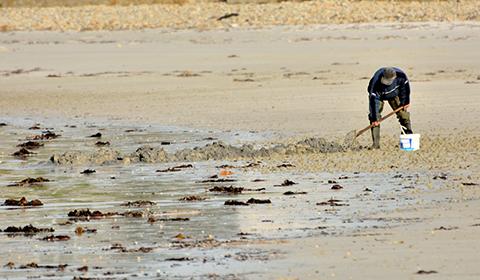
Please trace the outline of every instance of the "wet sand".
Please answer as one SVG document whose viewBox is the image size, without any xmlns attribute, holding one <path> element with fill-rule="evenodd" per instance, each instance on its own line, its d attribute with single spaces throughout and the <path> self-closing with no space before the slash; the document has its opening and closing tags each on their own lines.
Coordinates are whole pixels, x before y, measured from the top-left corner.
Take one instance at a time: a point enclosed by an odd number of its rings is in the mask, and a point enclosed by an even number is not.
<svg viewBox="0 0 480 280">
<path fill-rule="evenodd" d="M 0 209 L 3 213 L 0 242 L 7 252 L 0 259 L 5 265 L 0 271 L 4 277 L 57 277 L 66 279 L 77 276 L 156 277 L 187 279 L 269 279 L 327 277 L 336 276 L 349 278 L 354 275 L 377 278 L 394 272 L 398 280 L 426 269 L 451 276 L 459 274 L 463 280 L 475 275 L 475 244 L 465 243 L 465 238 L 474 238 L 478 218 L 473 210 L 478 206 L 478 155 L 471 152 L 480 141 L 466 140 L 451 159 L 452 153 L 436 153 L 435 139 L 445 151 L 449 149 L 449 137 L 427 140 L 421 151 L 414 153 L 400 153 L 393 149 L 372 152 L 362 148 L 354 151 L 291 150 L 288 155 L 248 154 L 240 158 L 223 157 L 223 153 L 217 158 L 180 162 L 174 157 L 173 162 L 157 161 L 145 154 L 140 161 L 125 161 L 120 151 L 118 159 L 99 164 L 97 160 L 73 162 L 52 161 L 51 156 L 65 153 L 98 153 L 97 158 L 102 158 L 104 147 L 98 147 L 99 140 L 124 153 L 135 151 L 146 144 L 173 152 L 183 150 L 210 154 L 202 148 L 222 141 L 237 146 L 247 143 L 262 146 L 274 140 L 267 135 L 237 132 L 233 135 L 220 131 L 184 130 L 159 126 L 122 125 L 122 121 L 95 122 L 82 119 L 37 119 L 38 124 L 27 118 L 9 118 L 7 126 L 1 126 L 0 165 L 0 183 L 5 197 L 10 199 Z M 457 255 L 440 257 L 433 263 L 424 259 L 424 253 L 417 248 L 433 253 L 442 252 L 444 248 L 423 246 L 424 239 L 437 243 L 449 238 L 448 231 L 460 232 L 464 237 L 456 250 Z M 405 248 L 398 257 L 405 258 L 401 268 L 388 266 L 378 270 L 376 263 L 391 251 L 371 257 L 372 252 L 398 247 Z M 44 145 L 30 150 L 34 153 L 20 157 L 11 155 L 18 143 L 29 143 L 33 140 Z M 408 164 L 385 168 L 372 164 L 381 158 L 393 165 L 408 160 L 418 168 L 409 168 Z M 11 232 L 30 226 L 35 227 L 26 233 Z M 455 272 L 458 266 L 464 267 L 469 273 Z M 473 255 L 467 262 L 461 261 L 464 254 Z M 362 160 L 371 163 L 370 168 L 362 165 Z M 409 235 L 412 229 L 418 231 L 418 235 Z M 445 208 L 450 213 L 443 219 Z"/>
<path fill-rule="evenodd" d="M 55 227 L 54 236 L 68 235 L 70 240 L 50 242 L 41 239 L 53 233 L 42 233 L 32 238 L 1 233 L 0 241 L 10 253 L 0 256 L 3 266 L 0 275 L 13 277 L 55 274 L 60 277 L 108 275 L 189 279 L 313 279 L 317 278 L 362 279 L 414 279 L 428 277 L 439 279 L 478 279 L 478 245 L 480 182 L 478 105 L 480 25 L 473 23 L 417 23 L 401 24 L 331 25 L 198 32 L 194 31 L 167 32 L 159 30 L 104 32 L 17 32 L 0 34 L 1 83 L 0 106 L 2 117 L 0 156 L 2 199 L 40 199 L 44 205 L 37 208 L 2 207 L 1 229 L 32 224 L 40 228 Z M 356 150 L 327 152 L 299 147 L 298 142 L 313 137 L 339 143 L 347 132 L 367 125 L 367 99 L 365 88 L 371 73 L 384 64 L 386 56 L 390 64 L 404 68 L 412 81 L 412 118 L 415 131 L 422 134 L 422 150 L 408 154 L 397 149 L 398 124 L 392 118 L 382 125 L 383 143 L 381 151 L 368 151 L 369 136 L 361 136 Z M 182 149 L 214 156 L 199 160 L 125 161 L 125 157 L 146 144 L 172 154 Z M 296 148 L 279 154 L 213 154 L 201 148 L 219 141 L 235 147 L 250 143 L 255 149 L 295 143 Z M 70 152 L 92 153 L 107 149 L 119 151 L 114 161 L 99 165 L 97 161 L 71 162 L 51 162 L 49 157 Z M 45 144 L 22 159 L 11 155 L 21 148 L 16 146 L 50 129 L 61 137 L 36 141 Z M 69 211 L 86 208 L 119 214 L 87 222 L 68 218 Z M 29 188 L 6 185 L 41 176 L 52 180 Z M 215 186 L 231 186 L 251 189 L 234 195 L 209 191 Z M 147 210 L 120 205 L 133 200 L 151 200 L 156 203 Z M 57 266 L 65 261 L 68 268 L 20 268 L 30 262 Z M 97 233 L 74 234 L 78 226 L 97 229 Z M 181 198 L 194 195 L 206 200 L 179 202 Z M 245 203 L 252 198 L 271 201 L 267 204 Z M 224 202 L 233 200 L 248 205 L 227 207 Z M 237 181 L 216 182 L 212 175 Z M 141 210 L 141 218 L 126 212 Z M 110 263 L 111 259 L 125 266 L 121 269 Z M 28 258 L 24 254 L 34 245 L 35 249 Z M 46 252 L 55 255 L 54 259 L 42 255 Z M 28 247 L 14 248 L 27 241 Z M 94 252 L 99 258 L 87 258 Z"/>
<path fill-rule="evenodd" d="M 316 134 L 322 136 L 342 136 L 352 129 L 360 129 L 367 125 L 368 103 L 366 91 L 367 81 L 376 69 L 386 64 L 396 65 L 406 71 L 412 81 L 412 119 L 414 128 L 419 132 L 449 133 L 454 129 L 478 132 L 477 112 L 474 105 L 478 103 L 479 67 L 479 25 L 474 23 L 421 23 L 415 24 L 322 25 L 314 27 L 277 27 L 260 31 L 252 30 L 211 31 L 206 32 L 184 31 L 171 33 L 151 30 L 139 32 L 90 32 L 80 33 L 28 32 L 0 33 L 2 87 L 0 105 L 2 112 L 8 115 L 37 115 L 118 118 L 146 123 L 232 130 L 264 130 L 286 133 Z M 393 118 L 384 124 L 384 130 L 390 133 L 399 129 Z"/>
</svg>

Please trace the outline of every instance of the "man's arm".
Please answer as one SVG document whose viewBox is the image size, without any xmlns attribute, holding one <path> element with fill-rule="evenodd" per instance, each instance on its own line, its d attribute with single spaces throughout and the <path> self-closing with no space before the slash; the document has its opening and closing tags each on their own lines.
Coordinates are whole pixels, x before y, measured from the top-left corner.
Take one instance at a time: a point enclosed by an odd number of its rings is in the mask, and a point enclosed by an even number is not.
<svg viewBox="0 0 480 280">
<path fill-rule="evenodd" d="M 409 81 L 405 73 L 402 73 L 401 78 L 400 84 L 399 95 L 400 104 L 401 106 L 405 106 L 410 104 L 410 90 Z"/>
<path fill-rule="evenodd" d="M 379 116 L 380 99 L 378 95 L 374 93 L 369 93 L 369 119 L 372 123 L 374 122 L 378 122 Z"/>
<path fill-rule="evenodd" d="M 369 96 L 369 120 L 372 122 L 377 122 L 379 117 L 379 109 L 380 99 L 378 95 L 379 94 L 376 94 L 375 84 L 378 82 L 379 76 L 378 70 L 370 80 L 367 89 Z"/>
</svg>

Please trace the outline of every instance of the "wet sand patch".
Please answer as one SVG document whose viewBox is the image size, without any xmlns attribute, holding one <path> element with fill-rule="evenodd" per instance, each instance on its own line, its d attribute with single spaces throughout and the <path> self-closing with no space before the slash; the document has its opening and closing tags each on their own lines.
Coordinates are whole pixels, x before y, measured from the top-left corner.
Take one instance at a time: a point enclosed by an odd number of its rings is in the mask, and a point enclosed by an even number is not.
<svg viewBox="0 0 480 280">
<path fill-rule="evenodd" d="M 27 223 L 37 220 L 44 225 L 56 225 L 56 233 L 32 239 L 39 246 L 32 254 L 39 257 L 54 244 L 61 244 L 63 251 L 72 252 L 72 257 L 66 255 L 65 260 L 72 268 L 69 275 L 86 265 L 77 261 L 75 257 L 94 253 L 97 245 L 109 259 L 96 260 L 103 269 L 90 269 L 92 264 L 88 263 L 88 273 L 96 277 L 108 272 L 115 274 L 122 271 L 114 268 L 114 262 L 121 262 L 129 273 L 134 274 L 133 268 L 123 261 L 120 255 L 165 261 L 160 264 L 171 277 L 184 266 L 201 263 L 206 258 L 195 249 L 208 250 L 204 273 L 218 270 L 223 276 L 230 267 L 242 262 L 248 264 L 250 273 L 258 273 L 254 263 L 260 261 L 270 265 L 285 257 L 284 253 L 270 247 L 266 249 L 259 247 L 277 242 L 278 247 L 297 238 L 316 236 L 332 238 L 356 232 L 419 222 L 418 219 L 402 219 L 370 218 L 370 213 L 385 213 L 414 204 L 420 200 L 427 204 L 450 200 L 457 192 L 450 184 L 460 185 L 467 191 L 473 190 L 478 178 L 455 170 L 411 171 L 391 168 L 378 174 L 366 172 L 363 168 L 355 165 L 355 170 L 325 173 L 305 171 L 305 163 L 297 158 L 319 158 L 308 161 L 309 167 L 322 168 L 317 163 L 327 163 L 331 158 L 339 161 L 357 155 L 365 162 L 366 155 L 384 157 L 393 150 L 379 151 L 376 155 L 367 150 L 343 151 L 328 153 L 321 152 L 323 142 L 312 138 L 293 140 L 285 144 L 273 144 L 253 143 L 249 151 L 260 151 L 264 148 L 290 147 L 288 154 L 263 153 L 262 157 L 230 159 L 214 149 L 221 160 L 197 160 L 173 164 L 169 162 L 156 162 L 155 158 L 161 146 L 160 140 L 156 141 L 156 146 L 138 151 L 138 143 L 131 140 L 145 141 L 145 133 L 155 134 L 160 132 L 134 130 L 115 140 L 118 155 L 123 158 L 104 164 L 87 161 L 90 170 L 97 170 L 93 176 L 80 175 L 86 166 L 71 164 L 54 164 L 48 160 L 51 154 L 78 140 L 79 145 L 73 150 L 88 154 L 95 149 L 92 140 L 85 137 L 87 129 L 98 129 L 104 134 L 115 134 L 112 128 L 88 127 L 76 124 L 74 130 L 64 126 L 62 137 L 40 149 L 41 153 L 27 160 L 28 169 L 19 168 L 19 163 L 8 156 L 0 159 L 14 173 L 5 178 L 9 184 L 16 178 L 36 173 L 33 179 L 49 177 L 47 189 L 28 189 L 35 197 L 48 202 L 46 206 L 20 214 Z M 190 147 L 173 148 L 164 154 L 176 155 L 176 149 L 192 152 L 210 152 L 205 142 L 189 142 Z M 125 155 L 144 154 L 145 160 L 124 162 Z M 231 145 L 225 142 L 215 148 L 236 150 L 244 144 Z M 15 135 L 5 148 L 10 150 L 19 141 Z M 37 184 L 36 180 L 16 181 L 20 185 Z M 80 239 L 86 247 L 79 249 L 71 245 Z M 5 211 L 8 221 L 15 221 L 15 215 L 9 213 L 14 210 Z M 17 188 L 6 188 L 9 195 L 18 192 Z M 154 273 L 155 269 L 147 264 L 146 273 Z M 342 185 L 343 189 L 331 190 L 333 185 Z M 14 240 L 25 239 L 21 233 Z M 173 263 L 179 264 L 179 268 L 169 267 Z M 222 139 L 222 135 L 213 135 L 212 138 Z M 165 135 L 159 135 L 154 139 L 162 139 Z M 6 241 L 0 234 L 0 243 Z M 427 155 L 432 152 L 425 146 Z M 192 136 L 198 140 L 206 137 Z"/>
</svg>

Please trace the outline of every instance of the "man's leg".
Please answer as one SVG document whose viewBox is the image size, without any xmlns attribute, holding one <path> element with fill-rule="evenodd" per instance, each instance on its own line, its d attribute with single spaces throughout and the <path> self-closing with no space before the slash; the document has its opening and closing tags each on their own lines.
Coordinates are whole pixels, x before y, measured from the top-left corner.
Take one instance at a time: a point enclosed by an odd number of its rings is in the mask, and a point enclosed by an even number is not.
<svg viewBox="0 0 480 280">
<path fill-rule="evenodd" d="M 381 148 L 380 147 L 380 126 L 376 126 L 371 128 L 372 142 L 373 140 L 372 148 L 377 149 Z M 378 118 L 381 118 L 381 113 L 383 109 L 383 101 L 380 102 L 379 110 L 379 114 Z"/>
<path fill-rule="evenodd" d="M 405 127 L 405 133 L 407 134 L 411 134 L 413 133 L 411 125 L 410 117 L 410 113 L 403 109 L 396 113 L 398 119 L 400 124 L 404 127 Z M 388 100 L 389 103 L 392 109 L 395 110 L 400 107 L 400 101 L 398 97 L 393 98 L 395 99 Z"/>
</svg>

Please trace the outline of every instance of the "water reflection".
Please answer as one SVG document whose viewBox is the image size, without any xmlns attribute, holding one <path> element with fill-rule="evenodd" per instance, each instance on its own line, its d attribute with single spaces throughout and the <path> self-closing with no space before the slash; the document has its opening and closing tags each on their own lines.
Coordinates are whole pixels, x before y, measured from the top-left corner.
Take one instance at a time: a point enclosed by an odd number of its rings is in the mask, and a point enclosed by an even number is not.
<svg viewBox="0 0 480 280">
<path fill-rule="evenodd" d="M 208 161 L 191 163 L 194 167 L 171 173 L 159 173 L 154 171 L 171 167 L 172 163 L 92 166 L 55 166 L 48 161 L 52 154 L 67 151 L 93 150 L 97 140 L 86 136 L 102 132 L 102 141 L 108 140 L 114 148 L 130 153 L 142 144 L 159 145 L 170 143 L 164 147 L 170 151 L 204 145 L 218 139 L 232 144 L 250 142 L 257 143 L 269 138 L 268 134 L 212 132 L 159 127 L 72 123 L 66 125 L 53 122 L 47 124 L 60 138 L 44 142 L 46 146 L 33 151 L 37 153 L 23 161 L 12 157 L 17 145 L 29 136 L 39 134 L 39 130 L 28 130 L 32 120 L 9 119 L 9 126 L 0 128 L 0 173 L 1 199 L 14 198 L 40 199 L 45 205 L 37 208 L 0 206 L 0 227 L 33 225 L 37 227 L 55 227 L 54 235 L 68 235 L 72 239 L 61 242 L 50 242 L 38 240 L 48 234 L 8 236 L 0 233 L 1 263 L 13 262 L 16 269 L 0 267 L 0 276 L 11 279 L 38 276 L 70 279 L 74 276 L 143 277 L 187 278 L 193 275 L 200 278 L 211 273 L 226 274 L 233 273 L 250 278 L 250 273 L 260 273 L 262 263 L 282 256 L 281 246 L 274 250 L 257 249 L 254 242 L 278 242 L 286 239 L 339 234 L 364 228 L 383 226 L 385 221 L 364 219 L 372 213 L 391 210 L 417 202 L 415 193 L 405 186 L 414 185 L 416 191 L 436 193 L 434 189 L 429 188 L 414 174 L 409 178 L 399 180 L 390 174 L 333 174 L 329 173 L 311 174 L 288 170 L 281 173 L 262 173 L 255 169 L 237 170 L 229 177 L 238 180 L 232 185 L 250 188 L 266 188 L 260 192 L 247 192 L 235 195 L 208 192 L 214 184 L 198 182 L 219 173 L 218 165 L 236 163 Z M 107 212 L 144 211 L 141 218 L 115 216 L 86 221 L 70 219 L 67 215 L 72 210 L 85 208 Z M 25 178 L 42 176 L 52 181 L 31 187 L 6 187 L 11 183 Z M 224 206 L 225 201 L 231 199 L 246 201 L 251 197 L 259 199 L 270 199 L 273 204 L 241 206 Z M 19 265 L 33 263 L 45 265 L 69 264 L 62 272 L 52 268 L 18 269 Z M 120 205 L 125 201 L 147 200 L 157 203 L 147 208 L 131 208 Z M 328 180 L 337 178 L 347 175 L 341 182 L 345 187 L 342 191 L 332 191 Z M 340 207 L 317 205 L 332 198 L 342 201 L 349 206 Z M 197 195 L 208 198 L 200 201 L 178 201 L 184 196 Z M 287 178 L 300 184 L 287 187 L 274 187 Z M 78 226 L 90 229 L 96 229 L 96 233 L 74 234 Z M 439 196 L 430 196 L 431 201 L 446 199 L 448 192 Z M 282 194 L 288 190 L 308 193 L 289 196 Z M 79 173 L 87 168 L 96 169 L 95 173 L 87 175 Z M 173 218 L 188 218 L 187 221 L 167 220 Z M 77 270 L 86 265 L 88 272 Z M 154 217 L 156 221 L 149 222 L 148 217 Z M 149 252 L 142 252 L 140 248 L 148 248 Z M 252 182 L 260 177 L 265 181 Z"/>
</svg>

